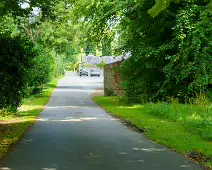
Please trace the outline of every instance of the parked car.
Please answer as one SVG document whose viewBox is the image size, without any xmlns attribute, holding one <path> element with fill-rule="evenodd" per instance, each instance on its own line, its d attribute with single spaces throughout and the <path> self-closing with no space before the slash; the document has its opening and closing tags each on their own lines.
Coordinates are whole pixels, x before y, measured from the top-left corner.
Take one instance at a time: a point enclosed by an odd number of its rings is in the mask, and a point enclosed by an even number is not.
<svg viewBox="0 0 212 170">
<path fill-rule="evenodd" d="M 99 69 L 95 68 L 94 68 L 90 70 L 90 74 L 91 78 L 93 76 L 100 76 L 100 72 Z"/>
<path fill-rule="evenodd" d="M 88 76 L 88 71 L 87 71 L 84 69 L 80 69 L 80 73 L 79 71 L 80 76 L 84 75 Z"/>
</svg>

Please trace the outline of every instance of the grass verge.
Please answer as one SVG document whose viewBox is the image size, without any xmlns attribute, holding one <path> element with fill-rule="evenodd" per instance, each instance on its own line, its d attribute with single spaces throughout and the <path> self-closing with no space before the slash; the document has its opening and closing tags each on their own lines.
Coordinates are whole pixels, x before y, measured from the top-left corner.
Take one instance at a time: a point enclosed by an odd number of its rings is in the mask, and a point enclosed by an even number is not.
<svg viewBox="0 0 212 170">
<path fill-rule="evenodd" d="M 176 151 L 182 154 L 200 164 L 208 169 L 212 169 L 212 139 L 211 141 L 212 126 L 211 122 L 212 118 L 212 114 L 210 106 L 207 106 L 207 110 L 205 113 L 202 107 L 200 107 L 189 105 L 182 105 L 177 103 L 173 104 L 169 104 L 159 103 L 155 104 L 151 103 L 140 105 L 127 104 L 120 101 L 118 97 L 108 97 L 96 96 L 92 99 L 101 106 L 107 111 L 116 117 L 120 118 L 128 123 L 138 129 L 142 129 L 147 137 Z"/>
<path fill-rule="evenodd" d="M 15 115 L 10 115 L 2 117 L 0 115 L 0 159 L 1 159 L 6 155 L 8 151 L 11 147 L 14 144 L 20 139 L 30 125 L 32 125 L 39 114 L 43 109 L 44 106 L 48 101 L 52 93 L 56 86 L 59 79 L 60 78 L 58 78 L 47 84 L 44 89 L 42 94 L 40 94 L 36 96 L 31 96 L 31 97 L 24 100 L 23 104 L 19 109 L 18 113 Z"/>
</svg>

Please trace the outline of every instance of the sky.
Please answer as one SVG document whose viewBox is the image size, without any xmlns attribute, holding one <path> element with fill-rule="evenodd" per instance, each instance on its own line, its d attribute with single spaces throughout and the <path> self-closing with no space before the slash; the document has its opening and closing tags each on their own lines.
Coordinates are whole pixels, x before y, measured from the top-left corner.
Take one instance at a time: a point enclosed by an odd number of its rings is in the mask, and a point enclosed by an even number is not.
<svg viewBox="0 0 212 170">
<path fill-rule="evenodd" d="M 32 14 L 38 16 L 40 12 L 40 9 L 36 7 L 37 8 L 33 8 Z M 24 2 L 26 3 L 21 3 L 21 8 L 25 9 L 30 7 L 29 3 Z"/>
<path fill-rule="evenodd" d="M 25 9 L 28 8 L 29 8 L 29 4 L 27 3 L 21 3 L 21 8 Z"/>
</svg>

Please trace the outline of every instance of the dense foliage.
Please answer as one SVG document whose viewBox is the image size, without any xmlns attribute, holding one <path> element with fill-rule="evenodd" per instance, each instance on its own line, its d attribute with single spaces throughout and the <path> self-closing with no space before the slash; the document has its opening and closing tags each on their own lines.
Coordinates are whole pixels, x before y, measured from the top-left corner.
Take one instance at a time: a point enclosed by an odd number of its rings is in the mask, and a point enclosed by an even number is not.
<svg viewBox="0 0 212 170">
<path fill-rule="evenodd" d="M 212 11 L 207 11 L 207 3 L 201 3 L 197 1 L 194 3 L 186 3 L 179 10 L 176 17 L 176 24 L 174 28 L 174 37 L 173 41 L 175 45 L 176 52 L 168 57 L 170 62 L 164 67 L 163 71 L 166 76 L 166 81 L 163 86 L 164 94 L 182 97 L 183 98 L 188 98 L 200 93 L 205 93 L 211 95 L 212 89 L 212 30 Z"/>
<path fill-rule="evenodd" d="M 88 6 L 86 9 L 92 12 L 86 12 L 91 19 L 92 27 L 91 34 L 96 35 L 96 39 L 102 40 L 109 33 L 113 27 L 113 32 L 118 38 L 118 50 L 120 54 L 128 53 L 132 56 L 126 61 L 122 65 L 119 69 L 122 77 L 122 85 L 124 92 L 124 97 L 131 101 L 139 101 L 150 100 L 154 101 L 161 100 L 165 100 L 170 96 L 175 97 L 184 102 L 200 94 L 211 95 L 212 87 L 212 74 L 211 70 L 212 66 L 212 51 L 211 47 L 212 37 L 212 1 L 208 0 L 164 0 L 120 1 L 116 0 L 112 1 L 96 1 Z"/>
<path fill-rule="evenodd" d="M 6 108 L 10 111 L 16 111 L 17 107 L 20 105 L 22 98 L 26 96 L 27 94 L 27 84 L 30 82 L 28 78 L 30 75 L 28 70 L 32 67 L 33 63 L 33 59 L 35 58 L 37 54 L 35 50 L 34 51 L 34 47 L 33 43 L 27 40 L 20 37 L 10 38 L 2 36 L 1 35 L 0 42 L 0 50 L 1 48 L 0 55 L 0 61 L 1 65 L 0 70 L 0 109 Z"/>
<path fill-rule="evenodd" d="M 29 81 L 28 86 L 28 90 L 30 94 L 36 94 L 41 92 L 42 88 L 42 86 L 51 80 L 51 73 L 54 68 L 53 64 L 55 64 L 51 61 L 54 61 L 54 57 L 50 55 L 46 52 L 42 48 L 37 45 L 36 48 L 35 48 L 38 53 L 38 55 L 34 58 L 33 58 L 31 67 L 32 68 L 28 69 L 29 75 L 27 79 Z"/>
<path fill-rule="evenodd" d="M 212 50 L 211 41 L 212 43 L 211 11 L 208 10 L 209 6 L 207 6 L 208 2 L 190 1 L 181 1 L 181 3 L 176 4 L 172 4 L 164 11 L 160 12 L 160 14 L 153 18 L 144 17 L 148 20 L 143 19 L 141 13 L 137 10 L 142 10 L 147 4 L 143 3 L 142 7 L 134 8 L 133 12 L 139 14 L 133 21 L 127 15 L 128 21 L 133 27 L 129 26 L 131 34 L 134 33 L 125 42 L 124 47 L 130 51 L 133 56 L 122 65 L 122 75 L 124 79 L 124 86 L 127 98 L 140 101 L 147 98 L 153 100 L 161 99 L 166 100 L 167 95 L 176 97 L 181 101 L 186 101 L 190 98 L 202 93 L 210 94 L 212 90 L 211 86 L 212 66 Z M 133 41 L 132 37 L 136 37 L 136 41 Z M 129 74 L 133 67 L 133 74 Z M 145 10 L 143 16 L 147 14 Z"/>
</svg>

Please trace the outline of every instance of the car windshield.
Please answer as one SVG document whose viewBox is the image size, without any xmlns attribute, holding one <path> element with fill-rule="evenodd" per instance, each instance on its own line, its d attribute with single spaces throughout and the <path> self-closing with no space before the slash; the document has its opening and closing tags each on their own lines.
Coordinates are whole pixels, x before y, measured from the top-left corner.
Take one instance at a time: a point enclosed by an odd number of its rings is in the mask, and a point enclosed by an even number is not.
<svg viewBox="0 0 212 170">
<path fill-rule="evenodd" d="M 91 69 L 92 72 L 98 72 L 100 70 L 96 69 Z"/>
</svg>

